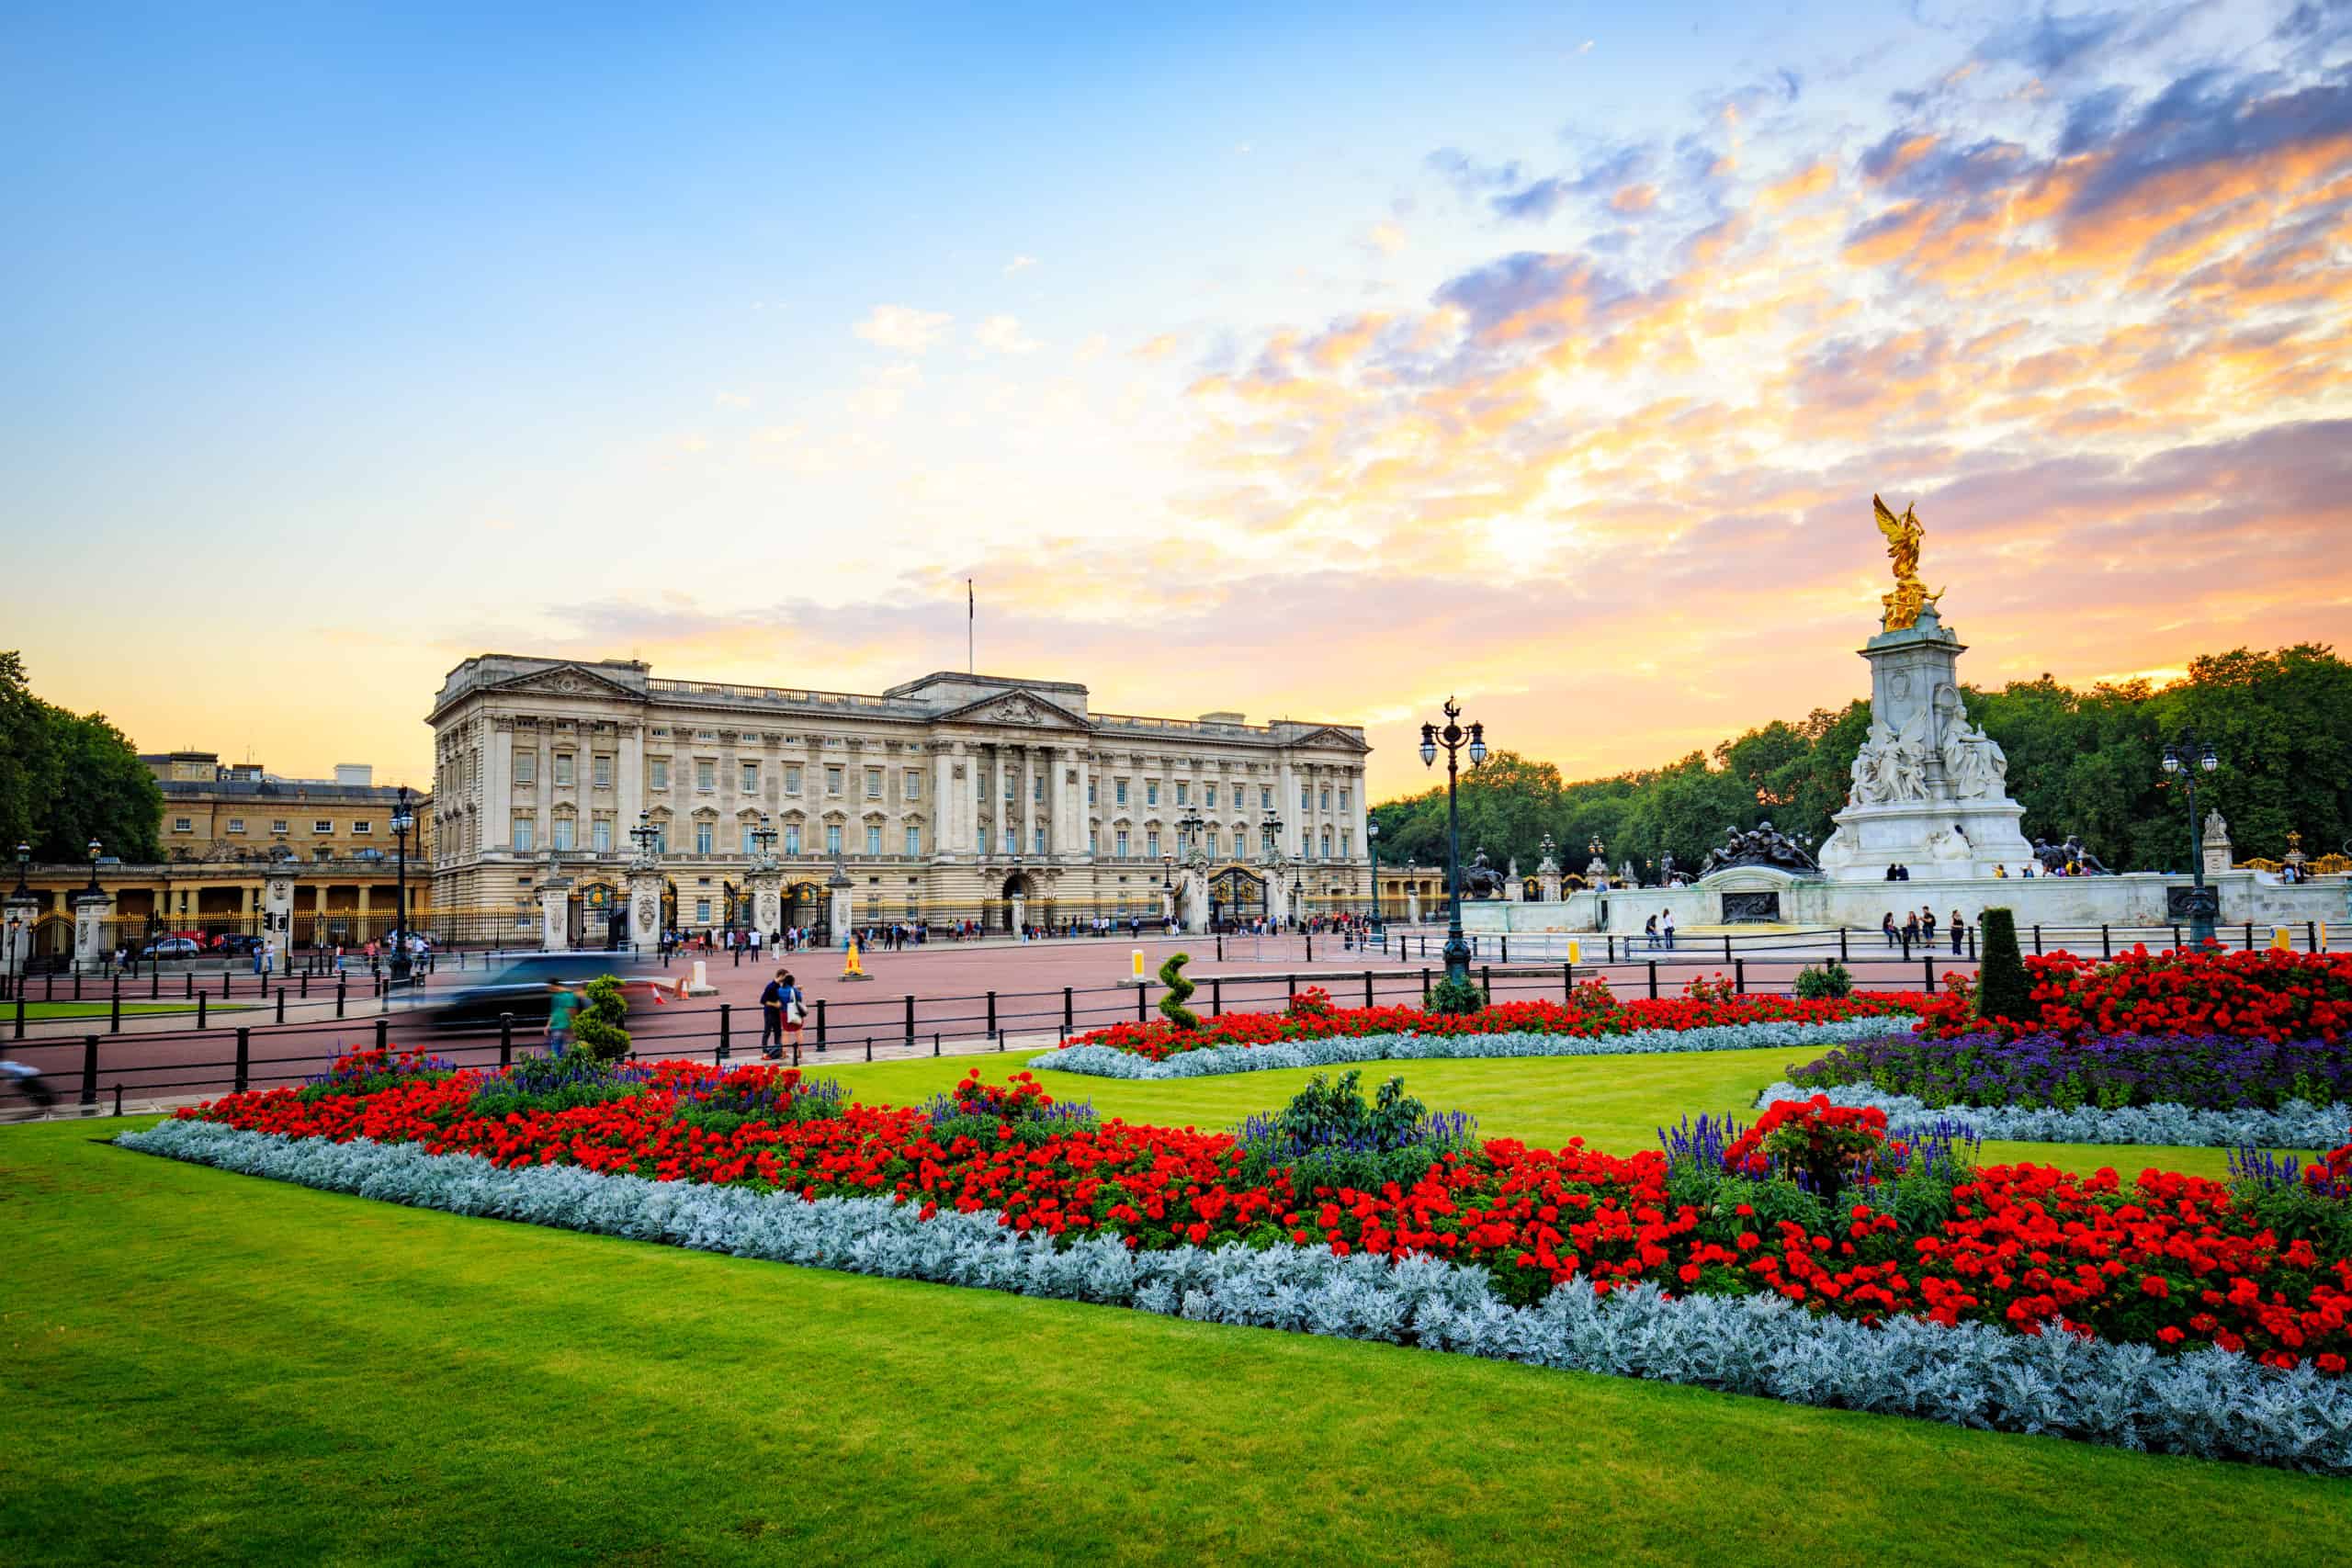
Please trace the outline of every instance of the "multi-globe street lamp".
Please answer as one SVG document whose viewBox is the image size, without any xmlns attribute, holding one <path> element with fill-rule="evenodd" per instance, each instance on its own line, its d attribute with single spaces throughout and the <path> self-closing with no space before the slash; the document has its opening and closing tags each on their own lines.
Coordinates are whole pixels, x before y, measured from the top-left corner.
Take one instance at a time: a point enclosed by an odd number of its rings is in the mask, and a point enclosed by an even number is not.
<svg viewBox="0 0 2352 1568">
<path fill-rule="evenodd" d="M 2161 765 L 2164 773 L 2182 776 L 2186 785 L 2192 875 L 2188 909 L 2192 945 L 2202 947 L 2215 943 L 2217 939 L 2218 895 L 2205 881 L 2200 823 L 2197 814 L 2196 796 L 2198 773 L 2216 772 L 2221 764 L 2216 750 L 2194 730 L 2184 730 L 2163 749 Z"/>
<path fill-rule="evenodd" d="M 1481 723 L 1474 722 L 1465 731 L 1458 723 L 1461 710 L 1451 695 L 1442 706 L 1447 721 L 1442 731 L 1434 723 L 1423 723 L 1419 752 L 1426 766 L 1433 766 L 1441 747 L 1447 758 L 1449 932 L 1442 953 L 1448 980 L 1466 985 L 1470 953 L 1461 918 L 1461 865 L 1459 850 L 1458 782 L 1460 752 L 1467 749 L 1473 769 L 1481 766 L 1488 755 Z"/>
<path fill-rule="evenodd" d="M 394 812 L 390 822 L 396 838 L 397 854 L 396 932 L 390 975 L 394 985 L 406 985 L 412 977 L 412 947 L 406 896 L 406 840 L 415 825 L 413 808 L 413 793 L 405 784 L 398 787 Z"/>
<path fill-rule="evenodd" d="M 1289 863 L 1279 842 L 1285 825 L 1278 812 L 1270 807 L 1263 812 L 1260 825 L 1263 844 L 1262 860 L 1267 868 L 1267 902 L 1271 908 L 1283 891 L 1285 871 Z M 1291 911 L 1286 904 L 1278 919 L 1286 919 Z"/>
<path fill-rule="evenodd" d="M 1378 926 L 1385 923 L 1380 898 L 1377 851 L 1381 825 L 1375 820 L 1367 821 L 1366 833 L 1367 851 L 1371 867 L 1371 913 L 1374 925 Z"/>
</svg>

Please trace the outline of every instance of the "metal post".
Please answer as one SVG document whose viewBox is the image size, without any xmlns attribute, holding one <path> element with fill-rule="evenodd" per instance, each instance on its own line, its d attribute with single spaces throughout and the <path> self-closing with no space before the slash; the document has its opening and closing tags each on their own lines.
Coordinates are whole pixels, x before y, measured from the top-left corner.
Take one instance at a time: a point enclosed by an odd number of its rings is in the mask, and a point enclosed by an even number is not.
<svg viewBox="0 0 2352 1568">
<path fill-rule="evenodd" d="M 1564 963 L 1563 971 L 1564 1002 L 1572 1001 L 1574 986 L 1573 977 L 1573 963 Z"/>
<path fill-rule="evenodd" d="M 93 1034 L 85 1036 L 82 1081 L 78 1103 L 86 1108 L 97 1104 L 98 1037 Z"/>
<path fill-rule="evenodd" d="M 1424 965 L 1420 972 L 1422 1003 L 1425 1008 L 1430 999 L 1431 987 L 1431 971 Z"/>
<path fill-rule="evenodd" d="M 719 1006 L 719 1038 L 716 1060 L 722 1064 L 728 1061 L 731 1054 L 731 1003 L 722 1002 Z"/>
<path fill-rule="evenodd" d="M 1929 956 L 1923 959 L 1924 991 L 1928 995 L 1933 995 L 1935 991 L 1935 978 L 1933 958 Z"/>
<path fill-rule="evenodd" d="M 2100 929 L 2102 941 L 2102 957 L 2109 959 L 2113 958 L 2110 929 L 2108 923 L 2102 922 Z"/>
<path fill-rule="evenodd" d="M 1732 940 L 1729 934 L 1725 933 L 1723 938 L 1724 949 L 1724 955 L 1725 962 L 1732 962 L 1734 958 L 1732 944 Z"/>
<path fill-rule="evenodd" d="M 197 1027 L 200 1032 L 208 1027 L 208 994 L 199 992 L 197 996 Z"/>
<path fill-rule="evenodd" d="M 997 1013 L 997 994 L 991 990 L 986 993 L 986 1023 L 987 1034 L 989 1039 L 997 1039 L 999 1032 Z"/>
<path fill-rule="evenodd" d="M 17 988 L 14 1013 L 14 1038 L 19 1040 L 24 1039 L 27 1012 L 27 999 L 21 983 Z"/>
<path fill-rule="evenodd" d="M 1065 1039 L 1074 1032 L 1074 996 L 1072 987 L 1066 986 L 1064 989 L 1062 1017 L 1062 1034 Z"/>
<path fill-rule="evenodd" d="M 1148 989 L 1148 983 L 1138 982 L 1136 986 L 1136 1021 L 1143 1022 L 1147 1020 L 1146 996 Z"/>
<path fill-rule="evenodd" d="M 818 1054 L 828 1054 L 827 1013 L 826 999 L 819 998 L 816 1007 L 817 1043 L 816 1047 Z"/>
<path fill-rule="evenodd" d="M 388 1048 L 389 1020 L 380 1016 L 375 1021 L 374 1032 L 375 1048 L 379 1052 L 385 1052 Z"/>
<path fill-rule="evenodd" d="M 934 1057 L 939 1057 L 942 1054 L 941 1037 L 938 1032 L 934 1032 L 933 1041 L 933 1052 Z M 911 1055 L 912 1042 L 910 1040 L 910 1051 Z"/>
<path fill-rule="evenodd" d="M 277 990 L 275 1005 L 276 1009 L 275 1021 L 279 1024 L 285 1023 L 286 1007 L 285 988 L 281 984 Z"/>
<path fill-rule="evenodd" d="M 1480 973 L 1480 987 L 1487 994 L 1490 1003 L 1492 998 L 1491 965 L 1482 965 Z"/>
<path fill-rule="evenodd" d="M 1363 973 L 1363 1005 L 1368 1010 L 1374 1006 L 1374 983 L 1373 971 L 1367 968 Z"/>
<path fill-rule="evenodd" d="M 2043 948 L 2041 927 L 2037 923 L 2032 928 L 2035 955 L 2042 955 Z"/>
<path fill-rule="evenodd" d="M 1841 925 L 1838 930 L 1839 958 L 1841 963 L 1849 960 L 1849 931 Z"/>
<path fill-rule="evenodd" d="M 911 1053 L 916 1043 L 915 1021 L 916 998 L 910 994 L 904 998 L 904 1031 L 908 1050 Z"/>
<path fill-rule="evenodd" d="M 2255 945 L 2254 935 L 2254 928 L 2252 922 L 2248 921 L 2245 926 L 2244 946 L 2245 951 L 2253 951 Z"/>
<path fill-rule="evenodd" d="M 502 1012 L 500 1018 L 499 1066 L 503 1069 L 511 1067 L 513 1059 L 513 1034 L 514 1016 L 509 1012 Z"/>
<path fill-rule="evenodd" d="M 1735 974 L 1735 994 L 1745 995 L 1747 990 L 1745 978 L 1744 959 L 1734 959 Z"/>
<path fill-rule="evenodd" d="M 1210 982 L 1212 993 L 1212 1017 L 1222 1017 L 1222 987 L 1221 978 L 1213 977 Z"/>
<path fill-rule="evenodd" d="M 1657 962 L 1653 959 L 1646 962 L 1648 996 L 1652 999 L 1656 999 L 1659 997 L 1658 968 Z"/>
<path fill-rule="evenodd" d="M 110 1015 L 109 1032 L 116 1033 L 120 1032 L 121 1011 L 121 1000 L 119 980 L 118 976 L 114 987 L 110 1002 Z"/>
<path fill-rule="evenodd" d="M 334 1017 L 340 1021 L 345 1016 L 346 990 L 346 981 L 345 976 L 337 976 Z"/>
<path fill-rule="evenodd" d="M 250 1055 L 249 1028 L 241 1026 L 235 1032 L 234 1092 L 242 1094 L 248 1091 Z"/>
</svg>

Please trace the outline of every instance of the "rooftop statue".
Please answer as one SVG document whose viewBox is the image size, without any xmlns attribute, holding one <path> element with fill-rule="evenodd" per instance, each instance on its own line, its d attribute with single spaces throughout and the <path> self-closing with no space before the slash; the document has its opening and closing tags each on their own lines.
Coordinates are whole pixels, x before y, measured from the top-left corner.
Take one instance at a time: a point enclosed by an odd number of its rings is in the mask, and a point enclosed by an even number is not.
<svg viewBox="0 0 2352 1568">
<path fill-rule="evenodd" d="M 1886 539 L 1895 583 L 1894 591 L 1883 596 L 1883 630 L 1892 631 L 1915 627 L 1923 609 L 1939 601 L 1943 592 L 1928 592 L 1917 572 L 1924 527 L 1916 517 L 1914 507 L 1910 506 L 1897 518 L 1875 493 L 1872 500 L 1878 527 Z"/>
</svg>

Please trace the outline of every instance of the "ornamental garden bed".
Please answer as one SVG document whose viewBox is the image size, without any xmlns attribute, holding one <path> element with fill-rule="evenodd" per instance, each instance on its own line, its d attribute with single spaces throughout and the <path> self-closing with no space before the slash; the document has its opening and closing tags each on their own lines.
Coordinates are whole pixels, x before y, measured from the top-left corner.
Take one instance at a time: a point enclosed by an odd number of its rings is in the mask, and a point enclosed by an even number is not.
<svg viewBox="0 0 2352 1568">
<path fill-rule="evenodd" d="M 869 1107 L 788 1069 L 662 1064 L 617 1069 L 534 1058 L 505 1073 L 454 1072 L 427 1059 L 363 1053 L 317 1085 L 232 1097 L 122 1140 L 127 1146 L 406 1201 L 831 1266 L 1025 1289 L 1221 1319 L 1356 1335 L 2002 1426 L 2352 1472 L 2352 1388 L 2342 1382 L 2352 1296 L 2352 1144 L 2309 1171 L 2278 1162 L 2226 1184 L 2161 1172 L 2080 1177 L 2033 1165 L 1978 1167 L 1967 1142 L 1818 1100 L 1775 1104 L 1749 1129 L 1702 1118 L 1633 1157 L 1479 1137 L 1466 1117 L 1429 1113 L 1393 1081 L 1367 1102 L 1349 1074 L 1229 1133 L 1132 1125 L 1056 1101 L 1026 1073 L 1000 1087 L 971 1077 L 928 1107 Z M 1625 1337 L 1645 1333 L 1684 1348 L 1655 1365 Z M 1918 1371 L 1909 1390 L 1883 1385 L 1904 1365 Z"/>
</svg>

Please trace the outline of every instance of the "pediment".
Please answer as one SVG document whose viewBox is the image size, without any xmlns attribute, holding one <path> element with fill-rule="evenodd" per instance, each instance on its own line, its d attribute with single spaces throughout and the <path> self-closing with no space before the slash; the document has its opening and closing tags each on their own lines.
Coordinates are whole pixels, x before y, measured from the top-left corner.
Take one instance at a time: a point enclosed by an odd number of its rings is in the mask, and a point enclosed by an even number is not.
<svg viewBox="0 0 2352 1568">
<path fill-rule="evenodd" d="M 639 702 L 640 694 L 602 675 L 574 664 L 563 664 L 522 674 L 491 685 L 486 690 L 502 694 L 579 696 L 617 696 Z"/>
<path fill-rule="evenodd" d="M 1331 747 L 1362 754 L 1368 753 L 1370 747 L 1361 737 L 1331 726 L 1325 726 L 1287 743 L 1294 748 Z"/>
<path fill-rule="evenodd" d="M 940 716 L 940 721 L 1083 732 L 1091 730 L 1086 721 L 1062 706 L 1024 690 L 994 694 Z"/>
</svg>

